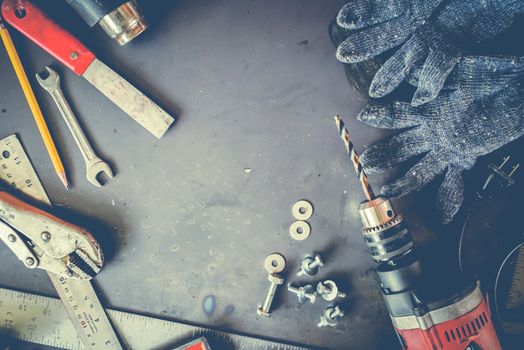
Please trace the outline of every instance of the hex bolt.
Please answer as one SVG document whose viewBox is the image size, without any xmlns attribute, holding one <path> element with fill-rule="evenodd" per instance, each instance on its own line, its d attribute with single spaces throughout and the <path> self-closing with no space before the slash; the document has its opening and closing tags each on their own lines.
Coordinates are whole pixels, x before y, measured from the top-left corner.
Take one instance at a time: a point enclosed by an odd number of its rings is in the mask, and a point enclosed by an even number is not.
<svg viewBox="0 0 524 350">
<path fill-rule="evenodd" d="M 44 242 L 48 242 L 51 238 L 51 234 L 49 232 L 45 231 L 43 233 L 42 231 L 41 237 Z"/>
<path fill-rule="evenodd" d="M 299 271 L 297 272 L 297 276 L 307 275 L 309 276 L 313 276 L 317 274 L 319 270 L 319 266 L 320 267 L 324 266 L 324 263 L 321 258 L 319 254 L 316 254 L 315 257 L 308 256 L 304 258 L 301 262 L 301 266 Z"/>
<path fill-rule="evenodd" d="M 29 257 L 25 259 L 25 262 L 27 266 L 33 266 L 35 264 L 35 260 L 31 257 Z"/>
<path fill-rule="evenodd" d="M 12 234 L 9 234 L 8 236 L 8 240 L 11 242 L 15 242 L 16 240 L 16 236 Z"/>
<path fill-rule="evenodd" d="M 271 305 L 273 301 L 277 288 L 279 285 L 283 284 L 284 280 L 282 277 L 276 274 L 269 274 L 268 279 L 270 282 L 270 286 L 262 305 L 258 307 L 257 312 L 258 315 L 266 317 L 270 317 L 271 312 L 270 311 Z"/>
<path fill-rule="evenodd" d="M 287 289 L 291 292 L 297 295 L 298 299 L 300 303 L 304 303 L 309 300 L 312 304 L 316 301 L 317 293 L 312 285 L 307 285 L 299 287 L 294 287 L 290 284 L 288 284 Z"/>
<path fill-rule="evenodd" d="M 327 281 L 319 282 L 317 286 L 317 291 L 320 296 L 325 300 L 329 302 L 336 301 L 334 300 L 341 299 L 345 299 L 347 296 L 347 294 L 339 291 L 338 287 L 334 281 L 330 280 L 325 280 Z"/>
<path fill-rule="evenodd" d="M 319 327 L 324 327 L 326 326 L 335 327 L 338 325 L 339 321 L 344 315 L 344 314 L 338 306 L 328 306 L 325 310 L 323 315 L 321 316 L 320 321 L 317 325 Z"/>
</svg>

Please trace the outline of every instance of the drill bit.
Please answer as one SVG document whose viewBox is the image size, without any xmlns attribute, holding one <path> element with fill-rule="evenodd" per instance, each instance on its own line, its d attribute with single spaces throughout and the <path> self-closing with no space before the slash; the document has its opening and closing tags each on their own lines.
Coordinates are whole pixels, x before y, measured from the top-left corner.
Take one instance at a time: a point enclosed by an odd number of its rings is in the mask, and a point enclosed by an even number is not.
<svg viewBox="0 0 524 350">
<path fill-rule="evenodd" d="M 338 128 L 339 134 L 343 141 L 350 159 L 352 162 L 366 197 L 369 201 L 374 199 L 375 196 L 367 177 L 359 160 L 359 156 L 354 147 L 350 139 L 349 133 L 344 123 L 338 115 L 334 117 L 336 124 Z"/>
</svg>

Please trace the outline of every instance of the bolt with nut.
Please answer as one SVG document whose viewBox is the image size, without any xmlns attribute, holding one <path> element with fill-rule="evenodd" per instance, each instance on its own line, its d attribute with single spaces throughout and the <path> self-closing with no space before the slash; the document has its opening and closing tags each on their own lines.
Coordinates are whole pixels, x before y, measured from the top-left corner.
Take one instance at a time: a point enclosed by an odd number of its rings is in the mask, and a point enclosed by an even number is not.
<svg viewBox="0 0 524 350">
<path fill-rule="evenodd" d="M 337 306 L 328 306 L 325 310 L 323 315 L 321 316 L 320 321 L 317 325 L 319 326 L 317 327 L 327 327 L 325 326 L 335 327 L 338 325 L 339 321 L 344 315 L 344 314 L 341 309 Z"/>
<path fill-rule="evenodd" d="M 317 295 L 317 293 L 312 285 L 307 285 L 299 287 L 294 287 L 290 284 L 288 284 L 287 290 L 297 295 L 297 297 L 300 303 L 304 303 L 308 301 L 311 303 L 314 303 L 316 299 Z"/>
<path fill-rule="evenodd" d="M 317 274 L 319 270 L 320 267 L 324 266 L 324 262 L 319 254 L 316 254 L 315 257 L 308 256 L 304 258 L 301 262 L 301 266 L 299 271 L 297 272 L 297 276 L 307 275 L 309 276 L 313 276 Z"/>
<path fill-rule="evenodd" d="M 270 310 L 276 291 L 278 286 L 283 284 L 284 280 L 280 275 L 272 273 L 274 274 L 269 274 L 268 279 L 270 283 L 270 286 L 265 298 L 263 304 L 259 306 L 257 310 L 257 314 L 261 316 L 267 317 L 269 318 L 271 313 Z"/>
<path fill-rule="evenodd" d="M 334 281 L 330 280 L 326 280 L 326 281 L 319 282 L 317 286 L 317 291 L 320 296 L 325 300 L 329 302 L 335 301 L 336 300 L 345 299 L 347 296 L 347 294 L 340 291 L 339 291 L 338 287 Z"/>
</svg>

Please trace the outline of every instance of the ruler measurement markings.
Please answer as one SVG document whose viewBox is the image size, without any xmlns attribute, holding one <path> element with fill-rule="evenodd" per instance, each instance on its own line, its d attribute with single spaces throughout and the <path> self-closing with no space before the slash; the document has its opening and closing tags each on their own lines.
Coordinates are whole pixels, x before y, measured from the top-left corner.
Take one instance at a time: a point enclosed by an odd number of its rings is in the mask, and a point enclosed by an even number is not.
<svg viewBox="0 0 524 350">
<path fill-rule="evenodd" d="M 117 328 L 129 333 L 137 332 L 149 335 L 149 337 L 144 338 L 140 335 L 128 338 L 130 349 L 143 349 L 160 348 L 171 345 L 175 342 L 186 340 L 188 335 L 211 334 L 227 340 L 239 349 L 258 349 L 262 348 L 271 349 L 296 350 L 306 350 L 302 347 L 289 346 L 269 341 L 246 337 L 198 327 L 132 314 L 128 314 L 118 311 L 108 310 L 109 317 L 114 321 Z M 19 334 L 19 338 L 34 342 L 70 349 L 82 349 L 81 343 L 73 341 L 76 338 L 73 327 L 61 305 L 60 300 L 39 296 L 32 296 L 28 298 L 26 294 L 0 288 L 0 298 L 3 302 L 3 308 L 12 314 L 16 312 L 22 299 L 33 301 L 27 309 L 30 314 L 43 313 L 44 308 L 52 311 L 45 313 L 45 318 L 37 318 L 37 322 L 57 325 L 59 331 L 58 335 L 46 333 L 35 339 L 26 333 Z M 20 330 L 24 331 L 23 319 L 19 318 Z"/>
<path fill-rule="evenodd" d="M 32 165 L 16 135 L 11 135 L 0 141 L 0 178 L 7 182 L 27 195 L 46 204 L 52 205 Z M 91 319 L 102 319 L 106 323 L 105 327 L 88 327 L 75 323 L 77 330 L 86 343 L 90 343 L 98 349 L 122 349 L 114 333 L 102 307 L 98 301 L 96 294 L 89 281 L 76 281 L 72 280 L 61 283 L 55 275 L 48 273 L 49 276 L 62 300 L 64 306 L 72 318 L 76 315 L 75 310 L 73 311 L 70 303 L 72 299 L 63 293 L 64 288 L 75 287 L 75 292 L 80 295 L 94 296 L 94 302 L 88 305 L 84 312 L 87 315 L 91 315 L 91 312 L 99 312 L 96 317 L 87 317 L 83 322 L 89 323 Z M 97 303 L 96 308 L 92 308 L 93 303 Z"/>
<path fill-rule="evenodd" d="M 75 318 L 82 323 L 82 334 L 88 339 L 96 338 L 101 333 L 108 334 L 112 332 L 111 323 L 100 323 L 103 317 L 108 317 L 119 332 L 129 349 L 141 349 L 162 348 L 198 335 L 207 335 L 222 339 L 240 349 L 258 349 L 307 350 L 307 348 L 301 347 L 208 329 L 171 321 L 111 310 L 104 311 L 90 283 L 76 283 L 72 280 L 61 280 L 50 273 L 50 277 L 63 303 L 56 299 L 0 288 L 0 326 L 5 327 L 0 329 L 9 336 L 14 336 L 9 331 L 15 330 L 17 338 L 36 343 L 69 349 L 84 349 L 75 330 L 81 323 L 71 321 Z M 39 179 L 16 135 L 12 135 L 0 141 L 0 177 L 28 195 L 49 205 L 51 204 Z M 103 343 L 95 343 L 98 348 L 113 349 L 122 347 L 105 347 Z M 109 337 L 106 341 L 113 344 L 118 339 Z M 28 328 L 29 324 L 36 325 L 35 329 Z M 83 333 L 86 329 L 90 332 Z"/>
</svg>

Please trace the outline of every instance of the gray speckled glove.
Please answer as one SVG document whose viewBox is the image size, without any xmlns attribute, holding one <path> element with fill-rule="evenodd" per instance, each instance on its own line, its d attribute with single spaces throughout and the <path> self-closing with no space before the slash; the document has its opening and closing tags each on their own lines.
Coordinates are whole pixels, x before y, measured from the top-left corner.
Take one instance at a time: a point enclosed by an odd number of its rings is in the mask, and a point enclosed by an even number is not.
<svg viewBox="0 0 524 350">
<path fill-rule="evenodd" d="M 339 12 L 337 16 L 337 24 L 341 27 L 348 30 L 348 36 L 345 41 L 341 43 L 337 51 L 337 58 L 341 61 L 347 63 L 361 62 L 376 56 L 385 51 L 401 44 L 406 41 L 415 30 L 425 22 L 442 0 L 364 0 L 355 0 L 346 4 Z"/>
<path fill-rule="evenodd" d="M 375 56 L 395 46 L 404 43 L 401 47 L 381 68 L 374 77 L 369 93 L 373 97 L 383 97 L 395 89 L 416 67 L 419 72 L 417 89 L 412 101 L 413 106 L 420 105 L 434 99 L 442 88 L 447 77 L 458 62 L 463 53 L 481 41 L 494 36 L 510 26 L 515 13 L 524 12 L 524 0 L 448 0 L 436 9 L 430 17 L 423 10 L 415 28 L 392 27 L 392 24 L 397 22 L 406 15 L 395 17 L 396 13 L 390 10 L 390 1 L 380 2 L 372 8 L 388 8 L 385 12 L 393 14 L 388 18 L 381 16 L 370 18 L 378 18 L 381 24 L 376 24 L 376 20 L 370 20 L 371 25 L 352 26 L 363 29 L 350 34 L 338 47 L 337 58 L 346 63 L 359 62 Z M 352 23 L 366 23 L 362 20 L 355 21 L 356 14 L 346 10 L 347 5 L 339 13 L 337 22 L 340 26 L 350 29 Z M 439 1 L 419 1 L 413 3 L 439 3 Z M 416 12 L 412 10 L 406 12 L 412 15 Z M 420 22 L 421 18 L 427 19 L 426 23 Z M 408 0 L 403 0 L 396 3 L 411 2 Z M 427 4 L 424 9 L 430 8 Z M 403 5 L 409 7 L 415 5 Z"/>
<path fill-rule="evenodd" d="M 375 144 L 364 151 L 361 160 L 365 170 L 370 173 L 381 172 L 412 157 L 424 154 L 423 158 L 402 177 L 384 186 L 381 191 L 387 196 L 400 197 L 420 189 L 440 174 L 446 173 L 437 198 L 437 206 L 442 214 L 442 221 L 446 223 L 451 221 L 463 202 L 464 172 L 472 168 L 478 157 L 485 155 L 516 139 L 524 134 L 524 58 L 505 58 L 467 57 L 462 60 L 450 78 L 450 88 L 434 100 L 422 106 L 413 106 L 408 103 L 396 102 L 389 104 L 370 104 L 358 116 L 358 120 L 375 127 L 390 129 L 409 129 L 382 143 Z"/>
</svg>

